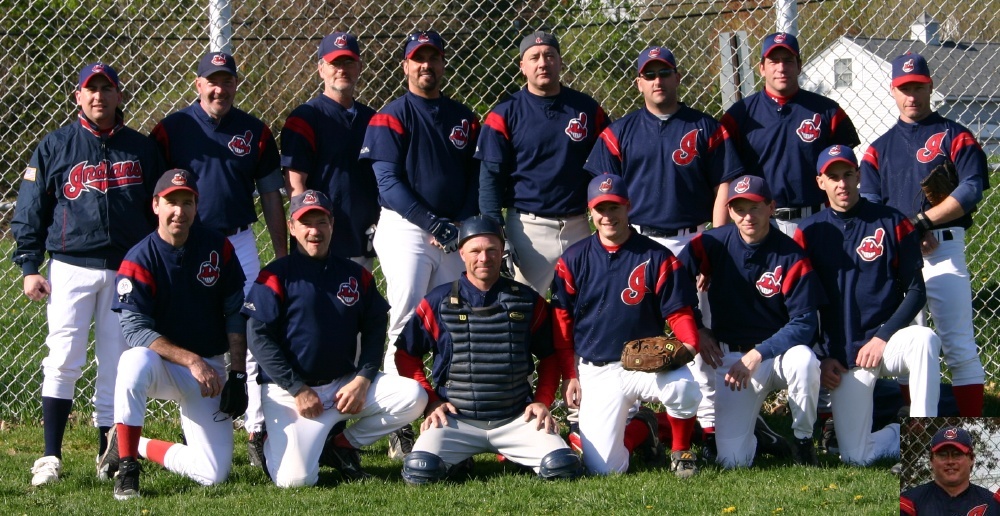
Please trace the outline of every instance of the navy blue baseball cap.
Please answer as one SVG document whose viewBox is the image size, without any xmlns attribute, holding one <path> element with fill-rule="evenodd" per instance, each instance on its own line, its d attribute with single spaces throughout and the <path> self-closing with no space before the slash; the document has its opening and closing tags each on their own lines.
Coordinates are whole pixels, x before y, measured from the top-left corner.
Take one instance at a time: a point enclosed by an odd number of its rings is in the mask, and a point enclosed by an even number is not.
<svg viewBox="0 0 1000 516">
<path fill-rule="evenodd" d="M 843 145 L 834 145 L 824 149 L 818 159 L 817 166 L 817 175 L 821 175 L 826 172 L 827 168 L 835 162 L 844 162 L 850 164 L 853 168 L 857 169 L 859 164 L 855 154 L 849 146 Z"/>
<path fill-rule="evenodd" d="M 727 204 L 737 199 L 747 199 L 753 202 L 765 202 L 769 203 L 772 199 L 772 194 L 765 180 L 761 177 L 748 175 L 745 175 L 731 182 L 729 188 L 729 194 Z"/>
<path fill-rule="evenodd" d="M 648 63 L 656 61 L 666 64 L 670 68 L 677 69 L 675 58 L 671 51 L 665 47 L 659 46 L 652 46 L 642 51 L 637 59 L 637 71 L 640 75 Z"/>
<path fill-rule="evenodd" d="M 909 82 L 928 83 L 933 83 L 928 65 L 924 57 L 919 54 L 909 52 L 899 56 L 892 60 L 892 77 L 891 86 L 896 87 Z"/>
<path fill-rule="evenodd" d="M 175 191 L 182 190 L 190 191 L 198 196 L 198 190 L 195 177 L 189 171 L 182 169 L 172 169 L 166 171 L 158 180 L 155 186 L 154 195 L 161 197 L 165 196 Z"/>
<path fill-rule="evenodd" d="M 346 32 L 335 32 L 323 38 L 319 46 L 319 58 L 332 63 L 337 57 L 348 56 L 360 61 L 360 48 L 356 37 Z"/>
<path fill-rule="evenodd" d="M 291 198 L 290 203 L 290 218 L 298 220 L 306 213 L 313 210 L 319 210 L 331 216 L 333 207 L 331 202 L 327 195 L 322 192 L 315 190 L 307 190 L 302 193 Z"/>
<path fill-rule="evenodd" d="M 523 57 L 526 51 L 532 47 L 542 45 L 554 47 L 556 52 L 561 54 L 560 47 L 557 39 L 553 34 L 541 31 L 537 31 L 525 36 L 522 40 L 519 47 L 521 57 Z"/>
<path fill-rule="evenodd" d="M 966 430 L 958 427 L 949 426 L 940 429 L 933 437 L 931 443 L 931 452 L 935 452 L 944 447 L 948 446 L 952 446 L 967 454 L 973 451 L 973 445 L 970 433 Z"/>
<path fill-rule="evenodd" d="M 98 75 L 106 77 L 116 88 L 120 89 L 120 83 L 118 75 L 114 68 L 104 63 L 98 62 L 85 65 L 79 72 L 78 88 L 84 88 L 93 77 Z"/>
<path fill-rule="evenodd" d="M 198 70 L 198 77 L 208 77 L 214 73 L 222 71 L 238 77 L 236 61 L 232 55 L 222 52 L 212 52 L 202 57 L 199 63 Z"/>
<path fill-rule="evenodd" d="M 781 32 L 768 35 L 765 39 L 762 46 L 761 55 L 762 60 L 768 56 L 772 51 L 778 48 L 784 48 L 792 52 L 796 56 L 800 56 L 799 45 L 796 37 L 792 34 Z"/>
<path fill-rule="evenodd" d="M 437 50 L 442 56 L 446 55 L 444 42 L 441 36 L 436 32 L 432 30 L 415 32 L 409 35 L 404 49 L 404 59 L 411 59 L 414 54 L 418 49 L 429 46 Z"/>
<path fill-rule="evenodd" d="M 593 178 L 588 185 L 588 207 L 592 208 L 603 202 L 612 202 L 621 204 L 625 204 L 629 202 L 629 197 L 625 181 L 622 177 L 612 174 L 603 174 Z"/>
</svg>

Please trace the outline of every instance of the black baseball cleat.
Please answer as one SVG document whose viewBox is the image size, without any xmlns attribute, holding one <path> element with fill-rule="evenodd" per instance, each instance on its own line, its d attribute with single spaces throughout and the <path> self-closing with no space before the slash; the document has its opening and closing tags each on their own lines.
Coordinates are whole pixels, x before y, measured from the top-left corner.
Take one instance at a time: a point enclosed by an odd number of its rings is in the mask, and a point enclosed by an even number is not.
<svg viewBox="0 0 1000 516">
<path fill-rule="evenodd" d="M 663 445 L 660 442 L 658 421 L 654 412 L 647 407 L 641 406 L 632 419 L 639 421 L 647 426 L 649 433 L 647 437 L 632 451 L 639 457 L 648 464 L 652 464 L 665 461 Z"/>
<path fill-rule="evenodd" d="M 389 447 L 388 454 L 389 458 L 393 460 L 402 461 L 405 456 L 411 452 L 415 441 L 415 435 L 412 426 L 408 424 L 397 430 L 389 434 L 388 438 L 389 442 Z"/>
<path fill-rule="evenodd" d="M 141 469 L 139 462 L 136 459 L 129 457 L 119 460 L 119 467 L 115 476 L 114 497 L 117 500 L 125 500 L 140 497 L 139 484 L 139 480 Z"/>
<path fill-rule="evenodd" d="M 250 433 L 247 442 L 247 448 L 249 461 L 252 466 L 260 468 L 267 471 L 265 455 L 264 454 L 264 447 L 267 436 L 266 428 L 260 431 Z"/>
<path fill-rule="evenodd" d="M 822 446 L 826 454 L 833 455 L 839 455 L 839 447 L 836 434 L 834 421 L 832 417 L 826 420 L 823 425 L 822 436 Z"/>
<path fill-rule="evenodd" d="M 704 433 L 702 438 L 701 451 L 701 456 L 706 463 L 714 463 L 717 461 L 718 455 L 715 433 Z"/>
<path fill-rule="evenodd" d="M 819 464 L 812 438 L 810 437 L 800 439 L 797 438 L 793 440 L 794 446 L 793 457 L 795 462 L 801 465 L 818 466 Z"/>
<path fill-rule="evenodd" d="M 107 446 L 103 454 L 97 459 L 97 477 L 101 480 L 111 480 L 114 478 L 119 466 L 119 453 L 117 431 L 117 425 L 112 425 L 107 433 Z"/>
<path fill-rule="evenodd" d="M 678 478 L 690 478 L 697 474 L 699 470 L 696 464 L 696 455 L 689 450 L 680 450 L 671 452 L 671 469 Z"/>
<path fill-rule="evenodd" d="M 786 458 L 792 456 L 792 451 L 787 440 L 768 426 L 762 416 L 758 414 L 755 425 L 754 432 L 757 442 L 755 456 L 765 454 L 780 458 Z"/>
<path fill-rule="evenodd" d="M 332 436 L 327 439 L 319 460 L 320 465 L 336 468 L 346 480 L 356 481 L 373 477 L 362 468 L 360 454 L 358 450 L 350 448 L 340 447 L 333 444 L 333 437 Z"/>
</svg>

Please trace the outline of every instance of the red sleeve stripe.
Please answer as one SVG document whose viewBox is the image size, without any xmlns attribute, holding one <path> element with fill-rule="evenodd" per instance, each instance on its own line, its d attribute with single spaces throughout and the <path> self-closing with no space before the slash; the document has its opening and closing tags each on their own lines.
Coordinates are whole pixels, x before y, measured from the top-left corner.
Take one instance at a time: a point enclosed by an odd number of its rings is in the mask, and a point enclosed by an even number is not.
<svg viewBox="0 0 1000 516">
<path fill-rule="evenodd" d="M 481 129 L 481 124 L 477 118 L 473 118 L 470 125 L 470 130 L 469 137 L 472 141 L 477 139 Z"/>
<path fill-rule="evenodd" d="M 602 132 L 608 125 L 608 118 L 605 112 L 601 106 L 598 106 L 595 115 L 595 127 L 598 132 Z"/>
<path fill-rule="evenodd" d="M 900 512 L 907 515 L 912 516 L 917 516 L 917 511 L 914 502 L 902 496 L 900 498 Z"/>
<path fill-rule="evenodd" d="M 698 269 L 700 273 L 706 276 L 711 276 L 712 272 L 711 262 L 708 259 L 701 233 L 699 233 L 688 244 L 691 248 L 691 254 L 698 262 Z"/>
<path fill-rule="evenodd" d="M 273 141 L 273 136 L 269 127 L 265 125 L 262 130 L 260 140 L 258 143 L 258 148 L 259 156 L 263 156 L 265 153 L 268 143 L 268 142 Z"/>
<path fill-rule="evenodd" d="M 315 133 L 312 127 L 303 119 L 296 116 L 292 116 L 287 119 L 284 126 L 284 129 L 295 133 L 305 139 L 314 153 L 316 150 Z"/>
<path fill-rule="evenodd" d="M 571 274 L 562 257 L 557 262 L 555 270 L 558 277 L 563 280 L 567 294 L 572 295 L 576 295 L 577 291 Z"/>
<path fill-rule="evenodd" d="M 161 122 L 154 127 L 151 133 L 152 137 L 156 140 L 165 160 L 170 164 L 170 152 L 169 137 Z"/>
<path fill-rule="evenodd" d="M 151 295 L 156 296 L 156 284 L 154 276 L 149 270 L 134 262 L 126 260 L 121 263 L 118 273 L 123 276 L 133 279 L 149 287 Z"/>
<path fill-rule="evenodd" d="M 277 275 L 267 270 L 262 270 L 259 274 L 256 283 L 260 284 L 269 289 L 278 297 L 281 303 L 284 303 L 285 299 L 285 293 L 280 280 Z"/>
<path fill-rule="evenodd" d="M 606 147 L 611 154 L 620 160 L 621 160 L 620 144 L 610 128 L 606 128 L 599 134 L 599 139 L 603 141 Z"/>
<path fill-rule="evenodd" d="M 880 168 L 879 167 L 878 153 L 874 146 L 869 146 L 864 155 L 862 161 L 866 162 L 876 169 Z"/>
<path fill-rule="evenodd" d="M 489 112 L 485 120 L 484 125 L 501 134 L 505 140 L 510 141 L 511 139 L 510 134 L 506 125 L 505 119 L 497 113 Z"/>
<path fill-rule="evenodd" d="M 720 147 L 728 137 L 728 133 L 725 128 L 725 127 L 720 124 L 716 129 L 713 134 L 709 136 L 708 144 L 709 152 L 714 151 Z"/>
<path fill-rule="evenodd" d="M 915 230 L 914 226 L 912 224 L 909 219 L 904 218 L 895 228 L 896 237 L 896 241 L 899 242 L 903 240 L 907 236 Z"/>
<path fill-rule="evenodd" d="M 838 107 L 831 121 L 831 133 L 836 134 L 839 126 L 844 123 L 848 120 L 848 116 L 842 108 Z"/>
<path fill-rule="evenodd" d="M 435 315 L 432 308 L 429 304 L 426 299 L 422 299 L 415 311 L 416 316 L 420 318 L 422 324 L 425 331 L 431 336 L 432 340 L 437 341 L 440 336 L 440 329 L 437 323 Z"/>
<path fill-rule="evenodd" d="M 234 247 L 231 243 L 227 238 L 224 242 L 222 249 L 222 264 L 229 264 L 235 253 Z"/>
<path fill-rule="evenodd" d="M 670 256 L 668 259 L 661 262 L 658 272 L 656 284 L 654 288 L 654 293 L 659 295 L 667 281 L 673 273 L 682 267 L 682 263 L 673 256 Z"/>
<path fill-rule="evenodd" d="M 800 229 L 796 228 L 793 239 L 798 245 L 804 249 L 806 248 L 806 240 L 804 234 Z M 898 231 L 900 230 L 897 227 L 897 239 L 899 236 Z"/>
<path fill-rule="evenodd" d="M 740 133 L 738 125 L 735 119 L 728 113 L 725 113 L 720 120 L 720 121 L 729 137 L 737 137 Z"/>
<path fill-rule="evenodd" d="M 803 258 L 793 264 L 786 276 L 785 280 L 782 284 L 782 294 L 786 296 L 791 292 L 801 278 L 812 271 L 811 261 L 807 258 Z"/>
<path fill-rule="evenodd" d="M 974 137 L 968 132 L 963 131 L 954 138 L 951 143 L 950 154 L 950 158 L 953 162 L 957 161 L 958 154 L 964 149 L 969 147 L 982 149 Z"/>
<path fill-rule="evenodd" d="M 364 292 L 369 292 L 373 284 L 374 278 L 372 274 L 366 269 L 362 269 L 361 282 L 362 288 Z"/>
<path fill-rule="evenodd" d="M 533 314 L 533 318 L 530 331 L 534 332 L 549 318 L 549 306 L 543 298 L 539 297 L 536 303 Z"/>
<path fill-rule="evenodd" d="M 375 127 L 386 127 L 400 135 L 404 135 L 404 129 L 402 123 L 395 117 L 388 114 L 379 113 L 374 115 L 370 121 L 369 125 Z"/>
</svg>

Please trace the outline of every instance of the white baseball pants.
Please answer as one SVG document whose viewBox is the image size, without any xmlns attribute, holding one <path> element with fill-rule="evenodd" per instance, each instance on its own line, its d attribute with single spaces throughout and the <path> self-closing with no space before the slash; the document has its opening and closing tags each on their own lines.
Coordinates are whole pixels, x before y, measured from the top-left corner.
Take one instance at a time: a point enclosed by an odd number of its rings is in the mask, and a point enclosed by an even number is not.
<svg viewBox="0 0 1000 516">
<path fill-rule="evenodd" d="M 509 208 L 506 215 L 505 232 L 509 243 L 515 251 L 518 263 L 515 268 L 515 280 L 529 286 L 544 297 L 546 292 L 550 289 L 554 273 L 554 267 L 560 256 L 573 244 L 591 235 L 591 229 L 586 214 L 565 218 L 544 218 Z"/>
</svg>

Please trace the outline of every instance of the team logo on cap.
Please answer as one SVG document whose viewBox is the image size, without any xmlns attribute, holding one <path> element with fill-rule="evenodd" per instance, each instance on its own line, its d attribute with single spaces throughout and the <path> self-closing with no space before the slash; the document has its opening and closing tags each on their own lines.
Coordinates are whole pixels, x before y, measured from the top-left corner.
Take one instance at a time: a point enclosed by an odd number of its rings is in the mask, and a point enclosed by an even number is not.
<svg viewBox="0 0 1000 516">
<path fill-rule="evenodd" d="M 211 61 L 212 65 L 219 66 L 226 66 L 226 56 L 220 53 L 213 56 Z"/>
<path fill-rule="evenodd" d="M 774 43 L 780 44 L 785 42 L 786 36 L 784 33 L 780 33 L 776 35 L 774 39 Z"/>
<path fill-rule="evenodd" d="M 426 43 L 430 41 L 430 37 L 425 33 L 420 33 L 417 37 L 417 41 L 420 43 Z"/>
<path fill-rule="evenodd" d="M 659 48 L 653 48 L 649 50 L 648 55 L 649 58 L 657 58 L 659 57 L 661 52 Z"/>
<path fill-rule="evenodd" d="M 781 289 L 783 278 L 783 267 L 778 265 L 773 272 L 766 272 L 757 280 L 756 287 L 758 290 L 764 297 L 769 298 L 779 293 Z"/>
<path fill-rule="evenodd" d="M 587 113 L 581 112 L 578 117 L 571 119 L 566 127 L 565 132 L 570 138 L 572 140 L 577 142 L 582 141 L 586 138 L 588 133 L 587 125 Z"/>
<path fill-rule="evenodd" d="M 217 283 L 220 276 L 219 259 L 219 255 L 217 251 L 214 250 L 210 252 L 208 260 L 201 264 L 197 276 L 198 281 L 208 287 L 210 287 Z"/>
<path fill-rule="evenodd" d="M 112 163 L 106 160 L 91 166 L 87 161 L 76 164 L 70 171 L 63 187 L 63 195 L 70 200 L 74 200 L 81 196 L 85 190 L 90 190 L 103 193 L 107 193 L 109 189 L 126 187 L 132 185 L 141 184 L 143 179 L 143 173 L 140 161 L 125 161 Z"/>
<path fill-rule="evenodd" d="M 95 73 L 104 73 L 105 68 L 103 64 L 95 64 L 92 68 L 92 72 Z"/>
<path fill-rule="evenodd" d="M 453 127 L 449 136 L 449 139 L 457 149 L 461 149 L 465 148 L 468 142 L 471 125 L 469 121 L 463 118 L 461 125 Z"/>
<path fill-rule="evenodd" d="M 187 185 L 187 180 L 184 174 L 180 173 L 175 173 L 171 179 L 171 184 L 178 186 L 183 186 Z"/>
<path fill-rule="evenodd" d="M 348 282 L 342 283 L 337 294 L 337 298 L 346 306 L 351 306 L 355 304 L 360 297 L 358 289 L 358 282 L 356 278 L 350 276 Z"/>
<path fill-rule="evenodd" d="M 944 156 L 945 154 L 943 150 L 943 142 L 946 132 L 941 132 L 933 135 L 926 140 L 924 147 L 918 150 L 915 156 L 918 162 L 926 164 L 931 162 L 938 156 Z"/>
<path fill-rule="evenodd" d="M 671 157 L 674 163 L 680 166 L 685 166 L 691 164 L 694 159 L 698 156 L 697 145 L 697 137 L 700 129 L 694 129 L 683 136 L 679 144 L 680 148 L 672 152 Z"/>
<path fill-rule="evenodd" d="M 950 428 L 946 430 L 945 431 L 943 435 L 944 438 L 949 440 L 953 440 L 958 438 L 958 433 L 957 429 L 954 428 Z"/>
<path fill-rule="evenodd" d="M 820 137 L 821 133 L 821 118 L 819 114 L 814 114 L 814 116 L 810 119 L 803 120 L 796 131 L 796 133 L 803 142 L 809 143 L 814 141 Z"/>
<path fill-rule="evenodd" d="M 602 193 L 606 193 L 610 191 L 613 185 L 612 179 L 609 177 L 600 183 L 598 190 Z"/>
<path fill-rule="evenodd" d="M 915 64 L 914 59 L 911 58 L 906 61 L 902 64 L 901 68 L 903 72 L 908 73 L 912 72 L 915 68 Z"/>
<path fill-rule="evenodd" d="M 345 35 L 340 35 L 335 39 L 334 44 L 336 46 L 340 48 L 344 48 L 347 44 L 347 40 Z"/>
<path fill-rule="evenodd" d="M 640 303 L 643 299 L 646 293 L 650 291 L 646 283 L 646 272 L 651 260 L 647 260 L 634 268 L 628 278 L 628 286 L 621 293 L 621 299 L 623 303 L 629 306 L 634 306 Z"/>
<path fill-rule="evenodd" d="M 302 203 L 305 205 L 310 205 L 317 204 L 319 201 L 317 197 L 314 192 L 310 191 L 305 193 L 303 197 Z"/>
<path fill-rule="evenodd" d="M 535 39 L 535 43 L 538 44 L 539 44 L 543 43 L 543 39 L 540 37 L 536 37 Z"/>
<path fill-rule="evenodd" d="M 746 176 L 735 185 L 734 191 L 739 194 L 745 193 L 749 190 L 750 186 L 750 182 L 751 180 L 750 176 Z"/>
<path fill-rule="evenodd" d="M 875 230 L 874 236 L 865 236 L 862 240 L 856 251 L 862 260 L 869 262 L 873 261 L 884 254 L 884 248 L 883 244 L 885 233 L 884 228 L 879 228 Z"/>
<path fill-rule="evenodd" d="M 251 145 L 253 138 L 253 134 L 249 129 L 242 135 L 234 135 L 228 144 L 228 148 L 237 156 L 241 157 L 250 153 L 252 148 Z"/>
<path fill-rule="evenodd" d="M 842 153 L 841 146 L 839 145 L 835 145 L 829 149 L 828 154 L 830 156 L 837 156 L 841 154 Z"/>
</svg>

